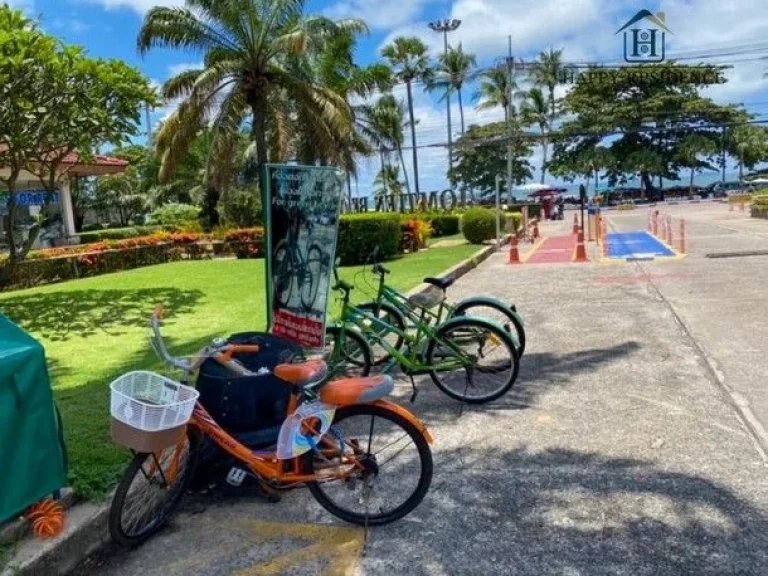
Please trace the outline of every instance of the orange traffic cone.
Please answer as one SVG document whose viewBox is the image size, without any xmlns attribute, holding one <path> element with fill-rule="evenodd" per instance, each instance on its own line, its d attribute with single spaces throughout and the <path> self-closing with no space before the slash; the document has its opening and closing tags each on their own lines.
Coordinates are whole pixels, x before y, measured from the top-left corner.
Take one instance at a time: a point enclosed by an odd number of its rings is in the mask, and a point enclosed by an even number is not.
<svg viewBox="0 0 768 576">
<path fill-rule="evenodd" d="M 572 233 L 574 234 L 578 234 L 579 230 L 578 214 L 574 214 L 574 219 Z"/>
<path fill-rule="evenodd" d="M 518 248 L 518 242 L 517 235 L 513 234 L 510 241 L 510 246 L 508 264 L 515 264 L 520 263 L 520 258 Z"/>
<path fill-rule="evenodd" d="M 584 237 L 583 232 L 580 231 L 577 237 L 577 245 L 575 254 L 574 258 L 574 262 L 588 262 L 584 242 Z"/>
</svg>

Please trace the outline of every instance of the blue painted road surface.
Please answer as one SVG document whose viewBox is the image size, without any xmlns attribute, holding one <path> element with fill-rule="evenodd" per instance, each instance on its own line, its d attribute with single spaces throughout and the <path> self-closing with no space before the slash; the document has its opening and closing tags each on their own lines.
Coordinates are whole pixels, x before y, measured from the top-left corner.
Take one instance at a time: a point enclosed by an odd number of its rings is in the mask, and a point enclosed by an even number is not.
<svg viewBox="0 0 768 576">
<path fill-rule="evenodd" d="M 649 233 L 645 231 L 638 231 L 636 232 L 618 232 L 608 233 L 606 237 L 607 245 L 607 257 L 613 259 L 650 259 L 662 257 L 671 257 L 676 255 L 674 251 L 670 249 Z"/>
</svg>

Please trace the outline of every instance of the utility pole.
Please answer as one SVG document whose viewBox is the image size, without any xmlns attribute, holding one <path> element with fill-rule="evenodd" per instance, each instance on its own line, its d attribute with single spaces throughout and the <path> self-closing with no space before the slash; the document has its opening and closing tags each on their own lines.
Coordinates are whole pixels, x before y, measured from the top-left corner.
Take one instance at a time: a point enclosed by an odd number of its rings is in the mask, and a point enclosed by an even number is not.
<svg viewBox="0 0 768 576">
<path fill-rule="evenodd" d="M 512 203 L 512 178 L 513 132 L 512 95 L 513 73 L 512 40 L 512 36 L 508 35 L 508 52 L 507 63 L 508 75 L 507 98 L 507 184 L 508 199 L 510 206 Z"/>
</svg>

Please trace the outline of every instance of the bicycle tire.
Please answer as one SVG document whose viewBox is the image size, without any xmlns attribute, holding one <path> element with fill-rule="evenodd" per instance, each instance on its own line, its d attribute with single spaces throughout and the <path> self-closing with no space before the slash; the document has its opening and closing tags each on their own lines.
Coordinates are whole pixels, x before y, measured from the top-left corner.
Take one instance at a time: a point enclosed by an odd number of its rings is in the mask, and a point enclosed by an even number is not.
<svg viewBox="0 0 768 576">
<path fill-rule="evenodd" d="M 337 326 L 328 326 L 326 329 L 326 348 L 329 336 L 333 339 L 334 345 L 326 360 L 331 374 L 340 375 L 347 377 L 365 377 L 369 375 L 372 367 L 371 352 L 370 346 L 367 340 L 356 331 L 348 328 L 344 329 L 344 337 L 354 342 L 359 351 L 360 357 L 355 361 L 350 362 L 348 358 L 342 357 L 343 353 L 337 350 L 337 346 L 347 344 L 345 343 L 340 343 L 341 329 Z M 349 364 L 354 367 L 351 370 Z"/>
<path fill-rule="evenodd" d="M 360 404 L 337 409 L 334 419 L 335 425 L 347 418 L 357 415 L 371 415 L 372 419 L 378 417 L 390 420 L 405 431 L 415 444 L 420 460 L 420 473 L 418 482 L 414 490 L 402 504 L 385 514 L 374 515 L 358 514 L 344 508 L 335 503 L 322 488 L 325 483 L 311 482 L 307 484 L 309 491 L 320 505 L 333 515 L 352 524 L 376 526 L 384 525 L 395 521 L 405 516 L 415 509 L 422 501 L 428 492 L 433 473 L 433 463 L 432 454 L 429 444 L 421 431 L 411 422 L 399 414 L 384 407 L 373 404 Z M 304 456 L 304 469 L 309 473 L 314 473 L 314 456 L 311 452 Z"/>
<path fill-rule="evenodd" d="M 135 533 L 130 534 L 126 532 L 123 523 L 123 515 L 128 494 L 134 480 L 140 473 L 147 477 L 142 466 L 153 453 L 136 453 L 126 469 L 117 488 L 111 504 L 109 516 L 109 530 L 113 541 L 126 548 L 133 548 L 139 545 L 151 537 L 166 525 L 182 498 L 191 479 L 194 475 L 198 460 L 200 439 L 197 434 L 190 431 L 187 435 L 189 446 L 188 464 L 183 475 L 180 480 L 181 484 L 175 483 L 173 493 L 157 515 L 142 529 Z"/>
<path fill-rule="evenodd" d="M 467 315 L 467 311 L 474 307 L 483 307 L 495 309 L 507 318 L 514 328 L 517 335 L 518 344 L 517 349 L 518 355 L 521 359 L 525 351 L 526 343 L 526 335 L 524 327 L 516 315 L 506 306 L 500 302 L 495 302 L 491 300 L 475 301 L 469 299 L 458 304 L 450 317 L 455 317 L 461 315 Z M 510 329 L 505 324 L 505 329 Z M 483 317 L 480 314 L 476 317 Z"/>
<path fill-rule="evenodd" d="M 482 319 L 463 316 L 459 316 L 448 321 L 439 327 L 429 342 L 426 354 L 427 363 L 431 366 L 437 363 L 434 356 L 440 340 L 446 340 L 445 334 L 452 329 L 463 326 L 468 327 L 480 328 L 495 335 L 507 348 L 512 361 L 512 368 L 509 376 L 504 383 L 492 392 L 481 396 L 469 396 L 465 393 L 461 394 L 446 386 L 438 376 L 441 372 L 431 371 L 430 376 L 437 387 L 448 396 L 460 401 L 472 404 L 483 404 L 497 399 L 508 392 L 516 381 L 519 371 L 519 359 L 514 342 L 508 332 L 495 324 Z M 495 370 L 488 369 L 489 374 Z"/>
<path fill-rule="evenodd" d="M 368 311 L 372 314 L 376 315 L 377 310 L 386 311 L 392 320 L 390 324 L 394 323 L 396 328 L 404 332 L 406 331 L 406 319 L 402 312 L 393 305 L 386 302 L 382 303 L 368 302 L 356 306 L 356 308 Z M 391 359 L 391 354 L 379 344 L 369 341 L 374 365 L 382 365 Z M 400 351 L 404 342 L 404 336 L 397 334 L 396 342 L 393 344 L 393 348 Z"/>
<path fill-rule="evenodd" d="M 313 244 L 309 249 L 307 253 L 307 259 L 304 268 L 304 272 L 302 281 L 301 296 L 301 301 L 306 311 L 311 311 L 316 301 L 319 288 L 319 282 L 322 275 L 323 252 L 317 244 Z M 313 274 L 310 267 L 313 261 L 320 263 L 320 272 L 316 275 Z M 304 285 L 309 278 L 310 294 L 305 296 Z"/>
<path fill-rule="evenodd" d="M 276 275 L 273 271 L 273 278 L 277 277 L 277 282 L 274 282 L 274 288 L 275 300 L 281 308 L 287 307 L 291 299 L 293 289 L 295 273 L 295 264 L 293 254 L 286 246 L 284 242 L 280 242 L 275 250 L 273 259 Z M 278 269 L 281 264 L 281 260 L 278 255 L 282 252 L 286 255 L 282 269 Z M 281 283 L 287 282 L 286 288 L 281 289 Z M 283 297 L 286 292 L 287 296 Z"/>
</svg>

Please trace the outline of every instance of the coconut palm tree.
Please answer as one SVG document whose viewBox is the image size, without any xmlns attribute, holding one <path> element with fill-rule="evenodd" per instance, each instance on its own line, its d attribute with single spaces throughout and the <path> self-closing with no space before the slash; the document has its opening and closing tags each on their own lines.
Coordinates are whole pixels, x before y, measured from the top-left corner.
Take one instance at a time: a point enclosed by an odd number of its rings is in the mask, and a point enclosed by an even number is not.
<svg viewBox="0 0 768 576">
<path fill-rule="evenodd" d="M 519 92 L 518 84 L 511 77 L 506 67 L 502 66 L 498 66 L 484 72 L 481 76 L 479 90 L 474 96 L 479 102 L 475 109 L 480 110 L 491 109 L 497 107 L 501 107 L 504 111 L 506 122 L 510 119 L 510 111 L 513 118 L 516 114 L 514 103 L 510 101 L 509 95 L 512 94 L 512 101 Z"/>
<path fill-rule="evenodd" d="M 432 73 L 429 62 L 428 49 L 422 41 L 415 37 L 398 37 L 382 49 L 382 55 L 393 68 L 398 79 L 406 84 L 407 92 L 407 101 L 411 134 L 415 192 L 419 194 L 418 155 L 413 106 L 412 83 L 418 81 L 429 81 Z M 407 175 L 405 167 L 403 172 Z"/>
<path fill-rule="evenodd" d="M 168 80 L 163 87 L 163 96 L 168 100 L 180 99 L 181 103 L 164 123 L 156 136 L 156 146 L 162 161 L 160 177 L 167 178 L 201 127 L 210 123 L 212 132 L 212 158 L 222 160 L 232 156 L 234 138 L 248 116 L 252 118 L 251 131 L 257 164 L 262 165 L 269 161 L 285 159 L 292 136 L 298 133 L 309 135 L 319 157 L 341 165 L 352 126 L 352 112 L 343 95 L 318 82 L 307 59 L 310 55 L 321 51 L 329 39 L 344 31 L 365 32 L 367 27 L 359 20 L 334 21 L 324 17 L 304 16 L 304 0 L 244 0 L 240 2 L 215 2 L 211 0 L 187 0 L 185 7 L 155 7 L 147 13 L 138 36 L 138 48 L 142 54 L 154 48 L 171 48 L 200 51 L 204 55 L 202 68 L 185 71 Z"/>
<path fill-rule="evenodd" d="M 564 74 L 565 66 L 562 60 L 562 50 L 554 50 L 551 46 L 548 51 L 540 53 L 537 60 L 533 64 L 531 71 L 531 78 L 534 83 L 547 89 L 549 108 L 549 124 L 552 126 L 558 114 L 557 103 L 555 96 L 555 90 Z"/>
<path fill-rule="evenodd" d="M 375 178 L 374 183 L 374 197 L 379 197 L 381 196 L 392 195 L 398 198 L 402 193 L 403 188 L 400 179 L 400 169 L 398 165 L 384 164 Z"/>
<path fill-rule="evenodd" d="M 546 98 L 541 89 L 534 87 L 527 92 L 521 106 L 521 117 L 524 125 L 537 125 L 541 134 L 541 143 L 543 155 L 541 170 L 541 184 L 545 182 L 547 168 L 548 154 L 548 141 L 550 124 L 549 123 L 548 104 Z"/>
<path fill-rule="evenodd" d="M 361 132 L 371 143 L 379 149 L 382 170 L 388 162 L 389 150 L 396 150 L 402 167 L 407 191 L 410 193 L 410 186 L 402 149 L 404 138 L 403 128 L 405 124 L 405 112 L 402 103 L 391 94 L 385 94 L 378 99 L 374 105 L 362 105 L 356 109 Z"/>
<path fill-rule="evenodd" d="M 457 48 L 451 48 L 439 57 L 438 65 L 434 73 L 434 77 L 428 84 L 428 90 L 444 90 L 443 100 L 453 92 L 457 92 L 460 114 L 461 132 L 463 136 L 465 129 L 462 95 L 462 89 L 465 83 L 473 78 L 472 69 L 476 67 L 476 58 L 474 54 L 464 52 L 461 43 Z"/>
</svg>

